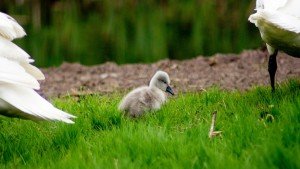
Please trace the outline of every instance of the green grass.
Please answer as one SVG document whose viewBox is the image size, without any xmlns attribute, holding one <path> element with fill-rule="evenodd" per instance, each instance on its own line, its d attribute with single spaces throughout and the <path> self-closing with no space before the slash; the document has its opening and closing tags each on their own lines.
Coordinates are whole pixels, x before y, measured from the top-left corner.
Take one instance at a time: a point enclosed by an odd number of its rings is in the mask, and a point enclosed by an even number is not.
<svg viewBox="0 0 300 169">
<path fill-rule="evenodd" d="M 121 94 L 82 96 L 78 98 L 67 97 L 54 100 L 55 105 L 62 109 L 78 116 L 74 125 L 67 125 L 62 123 L 44 122 L 36 123 L 30 121 L 0 117 L 0 168 L 144 168 L 247 168 L 251 169 L 260 168 L 300 168 L 299 158 L 300 154 L 300 82 L 295 79 L 278 87 L 276 93 L 271 94 L 269 87 L 259 87 L 246 92 L 230 91 L 223 91 L 216 88 L 211 88 L 207 92 L 182 94 L 172 97 L 166 105 L 156 113 L 148 114 L 137 120 L 133 120 L 122 116 L 116 107 L 121 98 Z M 211 119 L 211 114 L 215 109 L 218 113 L 216 129 L 223 131 L 223 136 L 211 140 L 207 137 Z"/>
</svg>

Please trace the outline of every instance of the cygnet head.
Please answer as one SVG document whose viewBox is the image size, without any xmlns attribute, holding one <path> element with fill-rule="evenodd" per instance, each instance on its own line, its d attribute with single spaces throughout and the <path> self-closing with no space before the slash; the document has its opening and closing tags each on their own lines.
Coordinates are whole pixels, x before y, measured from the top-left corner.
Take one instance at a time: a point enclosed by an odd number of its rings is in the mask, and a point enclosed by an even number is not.
<svg viewBox="0 0 300 169">
<path fill-rule="evenodd" d="M 157 71 L 153 77 L 152 78 L 150 82 L 150 88 L 154 88 L 155 87 L 161 90 L 169 93 L 173 95 L 174 95 L 174 93 L 171 87 L 170 86 L 170 80 L 169 76 L 166 72 L 162 71 Z"/>
</svg>

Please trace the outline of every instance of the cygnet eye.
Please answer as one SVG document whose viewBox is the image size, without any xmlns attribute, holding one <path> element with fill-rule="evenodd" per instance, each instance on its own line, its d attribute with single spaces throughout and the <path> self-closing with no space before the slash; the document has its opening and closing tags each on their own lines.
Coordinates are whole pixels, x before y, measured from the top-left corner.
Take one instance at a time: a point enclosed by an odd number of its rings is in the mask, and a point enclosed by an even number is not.
<svg viewBox="0 0 300 169">
<path fill-rule="evenodd" d="M 167 82 L 163 80 L 160 80 L 164 83 L 167 84 Z"/>
</svg>

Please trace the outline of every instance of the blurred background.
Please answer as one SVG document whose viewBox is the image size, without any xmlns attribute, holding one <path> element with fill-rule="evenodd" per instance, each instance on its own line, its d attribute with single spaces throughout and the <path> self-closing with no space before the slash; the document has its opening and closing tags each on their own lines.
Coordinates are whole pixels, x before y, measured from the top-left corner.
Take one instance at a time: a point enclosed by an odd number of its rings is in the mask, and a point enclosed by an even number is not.
<svg viewBox="0 0 300 169">
<path fill-rule="evenodd" d="M 255 0 L 160 0 L 38 0 L 0 0 L 0 11 L 7 13 L 16 19 L 26 30 L 28 36 L 14 41 L 35 59 L 35 65 L 42 67 L 57 66 L 64 61 L 71 62 L 78 62 L 82 64 L 89 65 L 112 61 L 119 64 L 144 62 L 148 63 L 167 58 L 183 60 L 201 55 L 209 56 L 216 53 L 238 53 L 245 49 L 255 49 L 262 45 L 258 30 L 254 25 L 248 22 L 248 16 L 254 12 Z"/>
</svg>

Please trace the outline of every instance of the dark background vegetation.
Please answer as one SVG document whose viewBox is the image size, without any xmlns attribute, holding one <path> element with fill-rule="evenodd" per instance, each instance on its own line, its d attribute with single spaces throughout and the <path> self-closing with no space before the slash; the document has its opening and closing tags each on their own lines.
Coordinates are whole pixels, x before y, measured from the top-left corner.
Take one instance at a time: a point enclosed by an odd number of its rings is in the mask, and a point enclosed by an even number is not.
<svg viewBox="0 0 300 169">
<path fill-rule="evenodd" d="M 32 56 L 36 61 L 36 65 L 44 67 L 58 65 L 64 61 L 77 62 L 88 65 L 111 61 L 119 63 L 153 62 L 163 58 L 178 59 L 185 59 L 201 55 L 209 56 L 215 53 L 237 53 L 245 49 L 257 48 L 262 44 L 258 31 L 255 26 L 248 22 L 248 17 L 253 11 L 255 4 L 255 0 L 144 0 L 66 0 L 0 0 L 0 10 L 13 16 L 25 29 L 28 35 L 26 38 L 20 39 L 14 41 Z"/>
</svg>

